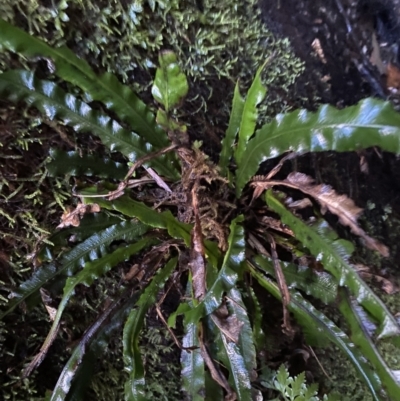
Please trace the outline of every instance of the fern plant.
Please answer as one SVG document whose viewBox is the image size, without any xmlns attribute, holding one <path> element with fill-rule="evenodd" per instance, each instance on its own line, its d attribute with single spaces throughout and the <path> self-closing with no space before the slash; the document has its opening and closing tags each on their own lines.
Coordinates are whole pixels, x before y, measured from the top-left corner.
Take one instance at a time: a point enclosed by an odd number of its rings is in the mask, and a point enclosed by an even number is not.
<svg viewBox="0 0 400 401">
<path fill-rule="evenodd" d="M 264 386 L 273 390 L 279 393 L 279 396 L 270 401 L 277 401 L 281 400 L 286 401 L 332 401 L 337 398 L 333 396 L 329 397 L 324 394 L 323 398 L 318 397 L 318 386 L 314 384 L 307 386 L 304 372 L 295 377 L 291 377 L 287 369 L 282 364 L 274 376 L 269 375 L 263 383 Z"/>
<path fill-rule="evenodd" d="M 340 238 L 322 217 L 318 209 L 332 213 L 370 248 L 384 256 L 390 252 L 384 245 L 369 236 L 356 222 L 361 210 L 348 198 L 300 173 L 292 173 L 284 180 L 273 180 L 284 161 L 300 153 L 332 150 L 346 151 L 375 146 L 399 154 L 400 116 L 386 103 L 370 98 L 341 111 L 325 105 L 314 113 L 301 110 L 279 116 L 257 130 L 257 106 L 266 95 L 259 69 L 245 99 L 235 88 L 231 115 L 217 166 L 201 151 L 199 143 L 190 144 L 187 126 L 173 117 L 189 89 L 174 52 L 162 52 L 151 93 L 160 106 L 156 115 L 127 87 L 110 74 L 96 75 L 88 65 L 66 48 L 52 49 L 43 42 L 0 20 L 0 46 L 29 58 L 40 56 L 50 61 L 58 78 L 79 87 L 89 100 L 104 103 L 104 111 L 63 90 L 59 84 L 39 79 L 31 71 L 13 70 L 0 74 L 0 94 L 4 98 L 34 106 L 50 120 L 60 120 L 80 133 L 96 134 L 108 148 L 125 156 L 126 165 L 105 158 L 55 150 L 48 168 L 50 174 L 80 176 L 73 193 L 79 200 L 75 209 L 64 214 L 59 228 L 35 255 L 36 269 L 30 279 L 11 291 L 9 303 L 0 316 L 6 323 L 8 314 L 29 299 L 34 303 L 40 288 L 64 288 L 48 336 L 40 351 L 27 365 L 24 374 L 28 374 L 42 362 L 57 335 L 64 311 L 79 284 L 90 286 L 112 269 L 129 260 L 132 264 L 120 291 L 86 331 L 67 362 L 51 395 L 50 400 L 83 399 L 92 367 L 111 337 L 123 326 L 123 351 L 126 373 L 125 400 L 146 400 L 146 374 L 138 341 L 147 312 L 153 307 L 173 335 L 178 317 L 183 324 L 184 340 L 174 339 L 181 350 L 182 391 L 187 400 L 261 400 L 263 392 L 256 374 L 260 364 L 259 356 L 265 346 L 261 302 L 249 282 L 255 282 L 283 303 L 283 329 L 289 337 L 296 329 L 290 311 L 311 345 L 333 343 L 348 357 L 376 400 L 400 400 L 399 373 L 389 368 L 377 350 L 379 340 L 390 339 L 396 348 L 400 347 L 400 329 L 398 323 L 375 293 L 360 277 L 351 263 L 352 244 Z M 285 372 L 285 384 L 278 379 L 284 374 L 281 368 L 277 382 L 288 399 L 317 399 L 314 391 L 305 391 L 303 376 L 291 382 Z M 336 301 L 347 324 L 346 332 L 313 305 L 313 299 L 334 306 Z M 289 199 L 284 187 L 305 195 L 302 205 L 312 205 L 316 218 L 305 220 L 297 210 L 300 204 Z M 178 308 L 169 316 L 164 316 L 160 306 L 173 286 L 182 294 Z M 287 153 L 269 174 L 256 177 L 260 162 Z M 314 262 L 305 265 L 299 262 L 299 255 Z"/>
</svg>

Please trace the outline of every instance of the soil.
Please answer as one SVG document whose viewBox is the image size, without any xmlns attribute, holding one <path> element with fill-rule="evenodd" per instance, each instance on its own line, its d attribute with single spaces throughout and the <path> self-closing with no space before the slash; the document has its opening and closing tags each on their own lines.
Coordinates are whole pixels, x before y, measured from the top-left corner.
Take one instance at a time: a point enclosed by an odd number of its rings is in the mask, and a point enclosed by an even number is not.
<svg viewBox="0 0 400 401">
<path fill-rule="evenodd" d="M 358 1 L 350 0 L 319 0 L 315 1 L 279 0 L 260 0 L 260 5 L 266 25 L 278 36 L 288 37 L 291 41 L 296 55 L 304 61 L 306 66 L 305 72 L 296 86 L 301 90 L 316 90 L 321 97 L 321 102 L 342 106 L 352 104 L 363 98 L 371 95 L 386 97 L 386 90 L 377 70 L 370 62 L 369 57 L 371 50 L 371 40 L 375 21 L 369 10 Z"/>
</svg>

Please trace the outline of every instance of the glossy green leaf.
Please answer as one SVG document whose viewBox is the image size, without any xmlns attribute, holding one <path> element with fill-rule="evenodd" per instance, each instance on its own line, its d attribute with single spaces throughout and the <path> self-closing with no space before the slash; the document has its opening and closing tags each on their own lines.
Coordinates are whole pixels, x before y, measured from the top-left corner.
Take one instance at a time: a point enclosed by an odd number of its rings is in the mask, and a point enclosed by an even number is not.
<svg viewBox="0 0 400 401">
<path fill-rule="evenodd" d="M 256 351 L 252 328 L 249 319 L 249 314 L 245 305 L 243 302 L 240 291 L 236 288 L 231 288 L 226 296 L 228 301 L 227 305 L 230 315 L 235 315 L 242 326 L 240 332 L 238 345 L 241 355 L 243 355 L 245 365 L 247 370 L 251 374 L 254 370 L 254 374 L 257 366 L 256 359 Z"/>
<path fill-rule="evenodd" d="M 107 73 L 97 77 L 87 62 L 77 57 L 72 51 L 65 47 L 54 49 L 39 39 L 32 36 L 20 29 L 0 19 L 0 45 L 11 51 L 27 57 L 33 57 L 42 56 L 51 60 L 55 67 L 55 74 L 61 78 L 79 87 L 94 100 L 104 103 L 108 109 L 116 113 L 121 120 L 129 125 L 135 131 L 156 147 L 161 148 L 169 144 L 166 133 L 156 125 L 154 115 L 129 87 L 120 83 L 114 75 Z"/>
<path fill-rule="evenodd" d="M 326 304 L 334 302 L 337 296 L 338 285 L 337 284 L 337 280 L 328 273 L 323 271 L 317 271 L 307 266 L 299 266 L 291 263 L 280 261 L 283 273 L 289 288 L 297 288 L 305 293 L 323 301 Z M 275 277 L 275 272 L 272 260 L 260 255 L 254 256 L 254 261 L 258 267 Z"/>
<path fill-rule="evenodd" d="M 87 369 L 90 369 L 93 362 L 93 355 L 99 356 L 108 344 L 113 335 L 120 329 L 129 311 L 137 300 L 138 294 L 136 293 L 127 297 L 125 293 L 116 301 L 110 305 L 86 331 L 79 343 L 75 348 L 71 356 L 63 370 L 52 393 L 51 401 L 82 400 L 81 386 L 74 386 L 75 380 L 81 380 L 81 375 L 87 376 Z M 132 290 L 129 289 L 130 295 Z"/>
<path fill-rule="evenodd" d="M 248 290 L 250 297 L 251 308 L 247 308 L 251 310 L 253 336 L 254 340 L 254 344 L 256 348 L 257 352 L 259 352 L 265 348 L 266 342 L 266 337 L 264 332 L 262 328 L 263 315 L 260 303 L 252 287 L 249 287 Z"/>
<path fill-rule="evenodd" d="M 357 347 L 361 350 L 363 354 L 369 361 L 382 382 L 389 396 L 391 401 L 400 401 L 400 382 L 398 382 L 394 373 L 387 365 L 379 353 L 367 332 L 366 326 L 370 324 L 362 314 L 362 310 L 358 312 L 359 307 L 355 301 L 350 299 L 345 291 L 342 287 L 340 294 L 340 309 L 342 313 L 346 318 L 348 324 L 349 324 L 351 333 L 350 337 Z"/>
<path fill-rule="evenodd" d="M 168 327 L 175 328 L 176 324 L 176 318 L 181 315 L 190 310 L 192 308 L 191 307 L 188 302 L 181 302 L 175 312 L 171 313 L 167 321 Z"/>
<path fill-rule="evenodd" d="M 183 325 L 185 334 L 182 341 L 182 346 L 187 349 L 181 349 L 181 366 L 182 388 L 184 395 L 184 399 L 195 401 L 199 401 L 204 400 L 206 381 L 206 375 L 204 360 L 201 351 L 199 337 L 201 329 L 200 324 L 187 322 L 185 318 Z M 179 307 L 169 318 L 168 323 L 173 322 L 174 327 L 175 325 L 176 316 L 177 316 L 193 308 L 192 292 L 193 292 L 191 280 L 188 280 L 185 297 L 189 301 L 180 303 Z"/>
<path fill-rule="evenodd" d="M 383 303 L 370 288 L 360 277 L 356 271 L 347 261 L 343 256 L 348 251 L 341 251 L 342 248 L 341 241 L 336 238 L 329 241 L 322 237 L 318 232 L 295 216 L 274 196 L 271 190 L 267 191 L 266 198 L 268 205 L 272 210 L 280 215 L 282 222 L 290 227 L 299 241 L 310 250 L 311 254 L 323 265 L 325 269 L 335 277 L 340 286 L 346 286 L 356 298 L 358 303 L 379 323 L 378 332 L 378 338 L 392 337 L 397 346 L 400 346 L 400 330 L 399 325 Z"/>
<path fill-rule="evenodd" d="M 219 165 L 223 176 L 227 176 L 228 172 L 228 168 L 229 164 L 234 152 L 235 141 L 239 132 L 245 102 L 243 98 L 240 94 L 239 86 L 239 82 L 237 82 L 235 87 L 231 111 L 230 117 L 229 124 L 224 137 L 222 141 L 222 149 L 220 155 Z"/>
<path fill-rule="evenodd" d="M 96 213 L 85 214 L 80 221 L 80 225 L 77 227 L 70 226 L 56 232 L 48 238 L 48 243 L 43 244 L 43 248 L 40 249 L 36 256 L 36 257 L 40 263 L 54 261 L 58 252 L 68 245 L 68 241 L 72 238 L 74 243 L 78 243 L 85 240 L 92 235 L 104 230 L 113 225 L 121 222 L 121 219 L 115 216 L 112 216 L 107 213 L 100 212 Z"/>
<path fill-rule="evenodd" d="M 367 385 L 375 401 L 383 401 L 384 399 L 380 397 L 382 386 L 380 379 L 367 363 L 364 356 L 354 345 L 350 340 L 347 335 L 323 314 L 316 309 L 297 292 L 291 291 L 291 299 L 288 308 L 294 315 L 299 324 L 303 327 L 308 341 L 316 343 L 321 343 L 321 337 L 327 339 L 337 346 L 350 360 L 358 373 Z M 247 266 L 252 276 L 257 280 L 260 285 L 266 289 L 276 298 L 281 300 L 281 294 L 277 284 L 258 271 L 248 262 Z"/>
<path fill-rule="evenodd" d="M 155 150 L 151 145 L 138 135 L 124 128 L 117 122 L 104 113 L 93 109 L 87 104 L 72 95 L 65 92 L 58 86 L 52 82 L 37 79 L 32 72 L 21 70 L 15 70 L 0 74 L 0 94 L 14 102 L 23 100 L 28 104 L 36 107 L 51 120 L 58 118 L 64 121 L 67 125 L 71 126 L 78 132 L 91 132 L 98 136 L 111 151 L 119 151 L 131 161 L 135 161 L 140 158 Z M 174 167 L 166 161 L 165 155 L 149 161 L 149 165 L 153 166 L 160 174 L 176 179 L 179 175 Z"/>
<path fill-rule="evenodd" d="M 223 294 L 231 289 L 235 285 L 241 271 L 241 264 L 244 260 L 245 256 L 245 246 L 244 229 L 240 224 L 243 220 L 243 216 L 241 215 L 233 220 L 230 226 L 230 234 L 228 240 L 228 249 L 225 254 L 222 266 L 215 281 L 208 290 L 203 300 L 191 310 L 185 314 L 189 322 L 195 323 L 199 321 L 200 318 L 215 311 L 221 304 Z"/>
<path fill-rule="evenodd" d="M 166 229 L 171 237 L 184 240 L 187 246 L 189 246 L 190 242 L 192 226 L 178 221 L 172 214 L 170 211 L 158 212 L 140 202 L 135 201 L 128 196 L 124 195 L 112 201 L 108 201 L 102 198 L 96 198 L 96 202 L 103 208 L 117 211 L 129 217 L 135 217 L 147 225 L 152 227 Z M 207 256 L 213 265 L 218 265 L 220 258 L 220 253 L 217 244 L 206 240 L 205 243 L 205 248 Z M 98 194 L 98 188 L 90 187 L 81 192 L 84 195 Z M 94 200 L 90 196 L 82 199 L 89 204 Z M 106 191 L 102 193 L 108 193 Z"/>
<path fill-rule="evenodd" d="M 159 63 L 160 67 L 157 69 L 155 79 L 152 88 L 152 94 L 156 101 L 162 105 L 167 113 L 169 112 L 180 103 L 183 98 L 187 95 L 189 87 L 186 77 L 182 72 L 177 61 L 177 56 L 171 51 L 163 51 L 159 56 Z"/>
<path fill-rule="evenodd" d="M 100 157 L 93 155 L 82 155 L 78 152 L 74 151 L 65 152 L 58 149 L 52 149 L 49 154 L 53 160 L 46 165 L 47 169 L 52 176 L 59 176 L 63 175 L 78 176 L 82 175 L 113 179 L 118 180 L 123 180 L 129 170 L 127 165 L 113 161 L 106 157 Z"/>
<path fill-rule="evenodd" d="M 185 395 L 185 399 L 193 401 L 200 401 L 204 400 L 205 386 L 205 378 L 204 361 L 199 347 L 198 330 L 198 324 L 184 322 L 185 334 L 182 341 L 182 346 L 187 348 L 194 347 L 190 350 L 183 349 L 181 353 L 181 361 L 182 369 L 181 373 L 182 377 L 182 389 Z"/>
<path fill-rule="evenodd" d="M 130 313 L 124 328 L 123 335 L 123 356 L 126 370 L 129 374 L 129 378 L 125 385 L 125 401 L 147 401 L 145 394 L 145 384 L 144 369 L 138 344 L 139 337 L 147 310 L 155 303 L 159 292 L 172 273 L 176 266 L 177 262 L 177 257 L 169 260 L 165 266 L 156 274 L 139 299 L 134 308 Z"/>
<path fill-rule="evenodd" d="M 179 222 L 174 217 L 170 211 L 166 211 L 161 213 L 156 211 L 142 203 L 131 199 L 128 195 L 124 195 L 112 201 L 108 201 L 103 198 L 96 198 L 96 202 L 103 208 L 117 211 L 129 217 L 135 217 L 145 224 L 155 228 L 160 228 L 167 229 L 169 234 L 174 238 L 180 238 L 184 239 L 186 244 L 190 245 L 190 239 L 191 225 Z M 89 196 L 92 194 L 97 193 L 97 188 L 88 188 L 81 192 L 84 195 L 89 195 L 86 199 L 84 196 L 84 202 L 90 203 L 94 200 Z"/>
<path fill-rule="evenodd" d="M 252 372 L 247 369 L 244 352 L 239 345 L 234 342 L 227 339 L 227 338 L 218 328 L 213 322 L 210 316 L 207 316 L 206 321 L 213 336 L 213 343 L 212 352 L 213 358 L 220 361 L 224 367 L 228 370 L 229 374 L 228 382 L 236 393 L 238 401 L 251 401 L 253 400 L 251 392 L 251 374 Z"/>
<path fill-rule="evenodd" d="M 332 151 L 351 151 L 376 146 L 384 150 L 395 153 L 400 153 L 400 114 L 394 110 L 390 102 L 384 102 L 373 98 L 369 98 L 361 101 L 356 105 L 340 110 L 328 105 L 321 106 L 316 113 L 303 110 L 297 110 L 293 112 L 276 116 L 272 122 L 263 126 L 249 142 L 244 153 L 237 172 L 236 181 L 237 196 L 238 196 L 251 177 L 256 174 L 260 163 L 270 158 L 274 158 L 288 151 L 292 151 L 300 153 L 307 152 Z"/>
<path fill-rule="evenodd" d="M 345 260 L 349 260 L 355 249 L 354 244 L 351 242 L 342 238 L 338 238 L 338 235 L 335 230 L 331 227 L 329 225 L 325 219 L 321 218 L 311 223 L 310 226 L 314 231 L 318 232 L 319 236 L 326 241 L 329 242 L 339 255 Z"/>
<path fill-rule="evenodd" d="M 94 349 L 89 349 L 83 356 L 82 360 L 74 376 L 67 394 L 66 393 L 65 401 L 80 401 L 84 399 L 88 390 L 90 386 L 92 377 L 95 373 L 96 369 L 97 356 L 93 350 Z M 50 395 L 49 401 L 51 401 L 51 397 Z"/>
<path fill-rule="evenodd" d="M 58 275 L 62 274 L 70 276 L 74 274 L 79 267 L 83 267 L 88 261 L 92 261 L 102 257 L 107 253 L 106 247 L 112 242 L 116 240 L 122 240 L 131 241 L 145 233 L 148 227 L 140 223 L 127 221 L 116 224 L 97 234 L 93 235 L 64 255 L 59 263 L 55 264 L 54 263 L 43 266 L 36 270 L 30 279 L 21 284 L 19 288 L 12 293 L 13 297 L 7 306 L 7 310 L 0 314 L 0 320 L 28 297 L 37 292 L 40 288 Z"/>
<path fill-rule="evenodd" d="M 205 386 L 206 394 L 204 400 L 207 401 L 225 401 L 222 388 L 219 385 L 219 384 L 214 381 L 208 371 L 206 371 L 205 374 Z"/>
<path fill-rule="evenodd" d="M 261 81 L 261 74 L 265 64 L 258 69 L 251 86 L 246 96 L 238 136 L 238 144 L 235 153 L 235 160 L 240 167 L 249 139 L 253 136 L 256 126 L 258 114 L 257 107 L 263 100 L 267 92 Z"/>
<path fill-rule="evenodd" d="M 54 318 L 52 326 L 45 340 L 37 357 L 33 360 L 31 368 L 33 368 L 42 362 L 49 348 L 54 341 L 57 335 L 60 322 L 64 310 L 67 305 L 69 300 L 75 291 L 75 287 L 79 284 L 83 284 L 88 287 L 92 285 L 93 282 L 102 276 L 119 263 L 128 260 L 133 255 L 137 253 L 154 242 L 150 239 L 144 238 L 135 243 L 124 247 L 120 247 L 113 252 L 107 254 L 101 258 L 87 263 L 83 267 L 83 269 L 74 276 L 67 279 L 63 292 L 63 296 L 58 307 L 57 312 Z"/>
</svg>

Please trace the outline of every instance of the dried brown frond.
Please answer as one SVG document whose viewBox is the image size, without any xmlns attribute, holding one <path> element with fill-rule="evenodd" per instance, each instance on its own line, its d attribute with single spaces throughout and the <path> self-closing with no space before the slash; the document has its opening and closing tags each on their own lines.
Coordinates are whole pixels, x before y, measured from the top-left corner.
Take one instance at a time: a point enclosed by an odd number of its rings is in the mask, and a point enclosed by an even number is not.
<svg viewBox="0 0 400 401">
<path fill-rule="evenodd" d="M 206 293 L 206 269 L 205 252 L 203 242 L 203 236 L 200 222 L 196 186 L 193 187 L 192 194 L 192 204 L 195 217 L 195 223 L 191 233 L 191 252 L 189 265 L 192 273 L 192 283 L 194 295 L 196 299 L 201 301 Z"/>
<path fill-rule="evenodd" d="M 243 322 L 239 321 L 236 315 L 230 315 L 227 307 L 224 301 L 220 306 L 211 316 L 211 318 L 216 325 L 229 342 L 233 342 L 237 344 L 239 340 L 240 331 L 244 324 Z"/>
<path fill-rule="evenodd" d="M 56 228 L 62 228 L 70 226 L 77 227 L 80 225 L 80 221 L 82 217 L 86 214 L 91 213 L 95 213 L 100 212 L 100 207 L 97 203 L 89 204 L 85 204 L 79 203 L 73 211 L 72 208 L 68 208 L 66 212 L 64 212 L 61 218 L 61 223 Z"/>
<path fill-rule="evenodd" d="M 366 246 L 371 249 L 379 252 L 383 257 L 389 257 L 389 251 L 387 247 L 375 239 L 367 235 L 363 229 L 358 225 L 357 220 L 363 210 L 355 205 L 354 201 L 347 196 L 338 194 L 331 186 L 324 184 L 315 184 L 313 178 L 302 173 L 294 172 L 288 175 L 287 180 L 279 181 L 254 181 L 250 184 L 255 188 L 253 197 L 260 196 L 262 192 L 274 186 L 281 185 L 296 189 L 314 198 L 321 206 L 321 210 L 323 214 L 327 211 L 338 216 L 340 223 L 350 228 L 352 233 L 362 238 Z"/>
</svg>

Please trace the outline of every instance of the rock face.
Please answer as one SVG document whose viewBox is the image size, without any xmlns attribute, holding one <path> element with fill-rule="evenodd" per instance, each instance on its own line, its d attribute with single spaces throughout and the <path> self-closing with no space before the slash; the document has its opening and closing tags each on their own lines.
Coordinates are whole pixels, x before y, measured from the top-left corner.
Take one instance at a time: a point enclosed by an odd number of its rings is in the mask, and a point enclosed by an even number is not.
<svg viewBox="0 0 400 401">
<path fill-rule="evenodd" d="M 279 1 L 260 0 L 259 4 L 266 24 L 276 34 L 290 38 L 296 54 L 306 63 L 305 86 L 314 86 L 316 92 L 320 95 L 322 103 L 341 105 L 353 104 L 363 97 L 372 95 L 384 98 L 388 95 L 386 80 L 383 75 L 389 62 L 400 64 L 399 42 L 400 38 L 400 0 L 394 0 L 283 0 Z"/>
<path fill-rule="evenodd" d="M 400 37 L 400 0 L 359 0 L 359 9 L 362 14 L 368 17 L 372 18 L 377 33 L 378 39 L 382 42 L 388 43 L 389 45 L 398 44 Z"/>
</svg>

